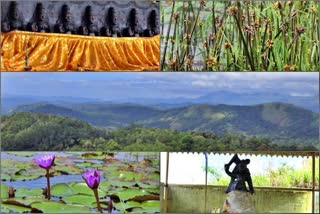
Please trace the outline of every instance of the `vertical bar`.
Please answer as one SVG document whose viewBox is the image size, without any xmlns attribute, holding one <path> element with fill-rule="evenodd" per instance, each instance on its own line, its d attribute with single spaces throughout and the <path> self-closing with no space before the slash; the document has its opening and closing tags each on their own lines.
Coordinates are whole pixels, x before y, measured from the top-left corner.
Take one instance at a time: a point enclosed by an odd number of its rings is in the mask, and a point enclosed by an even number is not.
<svg viewBox="0 0 320 214">
<path fill-rule="evenodd" d="M 315 213 L 315 155 L 316 154 L 312 153 L 312 213 Z"/>
<path fill-rule="evenodd" d="M 207 183 L 208 185 L 207 181 L 208 167 L 208 153 L 206 152 L 204 152 L 205 158 L 205 168 L 206 172 L 205 177 L 205 210 L 204 208 L 205 213 L 209 213 L 207 211 Z"/>
<path fill-rule="evenodd" d="M 167 213 L 168 207 L 168 182 L 169 166 L 169 152 L 166 152 L 166 178 L 164 186 L 164 213 Z"/>
</svg>

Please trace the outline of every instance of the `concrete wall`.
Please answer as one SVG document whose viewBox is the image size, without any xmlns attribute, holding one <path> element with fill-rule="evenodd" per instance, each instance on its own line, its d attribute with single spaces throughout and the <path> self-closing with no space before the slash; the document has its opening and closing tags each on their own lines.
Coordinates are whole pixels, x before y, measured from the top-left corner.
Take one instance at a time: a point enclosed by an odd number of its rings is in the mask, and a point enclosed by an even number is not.
<svg viewBox="0 0 320 214">
<path fill-rule="evenodd" d="M 205 204 L 205 186 L 201 185 L 170 185 L 168 188 L 168 213 L 220 213 L 226 196 L 224 192 L 225 187 L 207 186 L 207 204 Z M 256 192 L 254 195 L 254 200 L 257 213 L 310 213 L 312 210 L 312 193 L 308 191 L 279 190 L 261 189 L 256 188 Z M 164 204 L 163 201 L 161 211 L 164 212 Z M 161 189 L 163 196 L 163 185 Z"/>
</svg>

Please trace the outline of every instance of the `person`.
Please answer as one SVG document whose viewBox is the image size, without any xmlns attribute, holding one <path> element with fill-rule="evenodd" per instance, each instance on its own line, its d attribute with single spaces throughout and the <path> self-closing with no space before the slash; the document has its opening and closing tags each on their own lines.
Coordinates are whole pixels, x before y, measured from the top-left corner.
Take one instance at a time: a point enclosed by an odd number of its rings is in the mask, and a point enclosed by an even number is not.
<svg viewBox="0 0 320 214">
<path fill-rule="evenodd" d="M 18 5 L 18 3 L 14 1 L 12 2 L 10 2 L 10 3 L 7 15 L 3 22 L 1 26 L 2 32 L 7 32 L 15 30 L 25 30 L 24 21 L 23 16 L 22 18 L 22 14 L 19 10 Z"/>
<path fill-rule="evenodd" d="M 225 164 L 225 171 L 231 178 L 230 182 L 227 189 L 226 188 L 225 193 L 228 193 L 232 191 L 239 191 L 250 192 L 252 195 L 254 192 L 254 190 L 251 177 L 250 172 L 247 166 L 250 162 L 250 159 L 240 160 L 237 154 L 235 154 L 228 164 Z M 232 163 L 236 164 L 235 168 L 230 173 L 230 167 Z M 247 189 L 246 183 L 248 184 L 248 188 Z"/>
<path fill-rule="evenodd" d="M 61 9 L 61 13 L 56 23 L 54 30 L 57 33 L 63 33 L 70 34 L 74 34 L 76 30 L 75 29 L 75 25 L 74 25 L 72 16 L 70 8 L 68 5 L 64 4 Z"/>
</svg>

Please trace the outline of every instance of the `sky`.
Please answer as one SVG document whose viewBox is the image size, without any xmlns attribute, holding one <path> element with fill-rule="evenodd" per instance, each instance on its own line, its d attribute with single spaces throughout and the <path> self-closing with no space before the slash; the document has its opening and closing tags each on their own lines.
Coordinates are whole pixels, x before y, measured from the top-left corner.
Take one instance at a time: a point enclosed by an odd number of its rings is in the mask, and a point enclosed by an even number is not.
<svg viewBox="0 0 320 214">
<path fill-rule="evenodd" d="M 68 72 L 62 73 L 48 72 L 44 73 L 30 72 L 23 72 L 19 73 L 1 73 L 1 82 L 2 96 L 21 95 L 43 96 L 45 97 L 54 96 L 94 98 L 112 101 L 116 99 L 139 98 L 194 98 L 218 91 L 227 91 L 239 93 L 274 92 L 297 96 L 313 96 L 319 94 L 319 74 L 315 72 L 309 73 L 264 72 L 230 72 L 226 73 L 204 72 L 155 72 L 157 73 L 149 72 L 110 72 L 106 73 L 98 72 L 86 72 L 82 73 Z"/>
</svg>

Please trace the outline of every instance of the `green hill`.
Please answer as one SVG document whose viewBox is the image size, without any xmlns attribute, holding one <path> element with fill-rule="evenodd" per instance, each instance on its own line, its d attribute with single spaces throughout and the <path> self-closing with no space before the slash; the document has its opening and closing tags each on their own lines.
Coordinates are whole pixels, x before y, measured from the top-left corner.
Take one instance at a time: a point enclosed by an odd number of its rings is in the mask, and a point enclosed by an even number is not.
<svg viewBox="0 0 320 214">
<path fill-rule="evenodd" d="M 2 148 L 5 151 L 20 150 L 45 151 L 43 150 L 58 151 L 64 151 L 68 150 L 79 151 L 94 151 L 98 150 L 131 151 L 212 151 L 261 150 L 316 150 L 316 147 L 303 141 L 298 141 L 294 143 L 286 140 L 286 144 L 278 145 L 268 138 L 248 135 L 239 133 L 227 133 L 219 135 L 212 132 L 194 131 L 184 131 L 182 132 L 170 129 L 150 128 L 144 127 L 140 125 L 133 125 L 123 128 L 112 130 L 100 129 L 93 127 L 88 123 L 75 119 L 61 116 L 45 114 L 19 112 L 2 118 L 1 128 Z"/>
<path fill-rule="evenodd" d="M 264 104 L 251 106 L 209 105 L 194 105 L 178 109 L 169 110 L 158 116 L 142 122 L 144 125 L 153 127 L 177 129 L 183 131 L 189 130 L 202 131 L 213 131 L 214 133 L 221 134 L 228 132 L 232 132 L 243 133 L 251 135 L 255 135 L 264 136 L 275 139 L 278 138 L 285 138 L 318 139 L 318 118 L 316 113 L 289 104 L 279 103 L 268 103 Z"/>
<path fill-rule="evenodd" d="M 181 131 L 198 131 L 210 132 L 221 135 L 228 133 L 239 133 L 247 135 L 261 136 L 271 139 L 275 142 L 281 144 L 298 144 L 302 141 L 306 144 L 313 145 L 318 144 L 319 131 L 318 128 L 318 115 L 313 112 L 290 104 L 282 103 L 268 103 L 257 105 L 246 106 L 232 105 L 215 105 L 199 104 L 170 109 L 158 109 L 153 107 L 130 104 L 91 104 L 87 103 L 67 106 L 63 107 L 49 104 L 37 104 L 18 107 L 16 111 L 22 111 L 60 115 L 79 119 L 90 123 L 95 126 L 114 129 L 128 126 L 134 123 L 142 125 L 146 127 L 152 127 L 164 129 L 171 129 Z"/>
<path fill-rule="evenodd" d="M 60 116 L 43 114 L 25 113 L 15 113 L 9 116 L 2 117 L 1 126 L 1 132 L 2 150 L 14 150 L 18 151 L 27 150 L 31 151 L 58 150 L 66 150 L 69 148 L 79 144 L 82 139 L 94 139 L 100 137 L 104 132 L 92 127 L 91 125 L 85 122 L 70 118 Z"/>
</svg>

